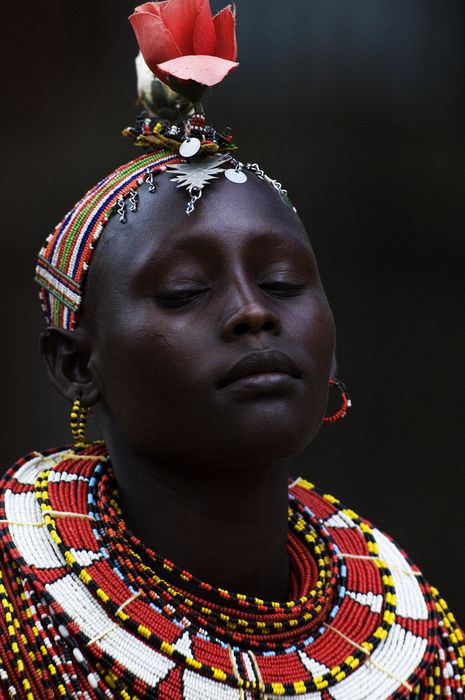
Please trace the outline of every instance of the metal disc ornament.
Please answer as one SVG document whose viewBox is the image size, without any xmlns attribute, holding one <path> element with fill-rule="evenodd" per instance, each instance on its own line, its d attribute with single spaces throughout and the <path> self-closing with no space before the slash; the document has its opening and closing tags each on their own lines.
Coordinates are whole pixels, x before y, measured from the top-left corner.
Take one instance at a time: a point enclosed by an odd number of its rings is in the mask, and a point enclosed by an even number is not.
<svg viewBox="0 0 465 700">
<path fill-rule="evenodd" d="M 189 158 L 195 156 L 199 152 L 201 147 L 201 141 L 197 138 L 193 137 L 187 139 L 183 141 L 179 148 L 179 152 L 182 157 Z"/>
<path fill-rule="evenodd" d="M 236 183 L 241 184 L 245 183 L 248 179 L 246 174 L 242 170 L 228 169 L 224 173 L 225 177 L 232 182 Z"/>
</svg>

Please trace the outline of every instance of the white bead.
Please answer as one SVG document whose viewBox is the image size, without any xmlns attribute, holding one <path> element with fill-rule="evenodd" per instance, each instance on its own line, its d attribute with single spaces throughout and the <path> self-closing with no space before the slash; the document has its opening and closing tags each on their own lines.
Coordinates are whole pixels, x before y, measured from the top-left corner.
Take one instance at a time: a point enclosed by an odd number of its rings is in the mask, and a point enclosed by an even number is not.
<svg viewBox="0 0 465 700">
<path fill-rule="evenodd" d="M 82 652 L 78 649 L 80 648 L 75 647 L 72 652 L 75 658 L 78 662 L 78 663 L 82 663 L 84 662 L 84 658 Z"/>
<path fill-rule="evenodd" d="M 88 680 L 91 687 L 95 689 L 98 688 L 98 681 L 94 674 L 93 673 L 89 673 L 87 677 Z"/>
</svg>

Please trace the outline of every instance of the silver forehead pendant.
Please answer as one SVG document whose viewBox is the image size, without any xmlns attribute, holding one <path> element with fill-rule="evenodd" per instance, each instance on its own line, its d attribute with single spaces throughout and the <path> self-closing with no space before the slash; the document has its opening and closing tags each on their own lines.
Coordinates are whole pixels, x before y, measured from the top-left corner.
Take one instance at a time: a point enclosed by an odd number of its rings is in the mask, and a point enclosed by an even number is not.
<svg viewBox="0 0 465 700">
<path fill-rule="evenodd" d="M 248 180 L 247 175 L 243 172 L 241 164 L 238 163 L 234 169 L 227 169 L 224 174 L 227 179 L 237 184 L 243 184 Z"/>
<path fill-rule="evenodd" d="M 171 180 L 178 183 L 178 188 L 185 187 L 191 196 L 185 212 L 189 215 L 193 213 L 196 201 L 201 198 L 204 187 L 226 170 L 224 165 L 230 161 L 229 156 L 225 155 L 211 157 L 207 159 L 203 158 L 200 160 L 191 160 L 187 163 L 175 164 L 171 164 L 167 166 L 167 170 L 175 175 Z"/>
</svg>

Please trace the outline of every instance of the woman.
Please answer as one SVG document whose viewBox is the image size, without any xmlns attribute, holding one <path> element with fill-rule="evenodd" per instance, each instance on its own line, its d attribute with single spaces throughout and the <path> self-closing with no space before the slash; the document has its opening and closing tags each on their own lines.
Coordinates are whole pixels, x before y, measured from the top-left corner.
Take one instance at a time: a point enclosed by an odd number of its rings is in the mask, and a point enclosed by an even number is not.
<svg viewBox="0 0 465 700">
<path fill-rule="evenodd" d="M 232 156 L 228 138 L 207 128 L 201 113 L 186 117 L 187 130 L 179 131 L 155 117 L 145 117 L 131 133 L 153 150 L 114 172 L 93 188 L 58 226 L 40 252 L 37 274 L 49 327 L 42 337 L 42 349 L 52 381 L 73 406 L 71 421 L 76 447 L 33 454 L 19 462 L 3 479 L 1 513 L 5 551 L 2 563 L 2 629 L 0 679 L 5 697 L 60 697 L 255 698 L 259 697 L 362 698 L 460 696 L 463 686 L 463 638 L 441 599 L 401 551 L 377 529 L 301 478 L 289 483 L 288 459 L 312 440 L 323 420 L 334 361 L 334 326 L 307 234 L 281 187 L 254 166 L 246 167 Z M 105 444 L 85 444 L 85 416 L 90 407 L 99 415 Z M 232 50 L 224 61 L 233 62 L 232 15 L 227 12 L 215 24 L 218 42 Z M 137 11 L 133 19 L 144 52 L 145 33 L 140 15 L 149 14 L 151 25 L 169 24 L 157 5 Z M 184 90 L 175 66 L 143 52 L 155 73 Z M 202 66 L 202 81 L 216 80 L 219 64 Z"/>
</svg>

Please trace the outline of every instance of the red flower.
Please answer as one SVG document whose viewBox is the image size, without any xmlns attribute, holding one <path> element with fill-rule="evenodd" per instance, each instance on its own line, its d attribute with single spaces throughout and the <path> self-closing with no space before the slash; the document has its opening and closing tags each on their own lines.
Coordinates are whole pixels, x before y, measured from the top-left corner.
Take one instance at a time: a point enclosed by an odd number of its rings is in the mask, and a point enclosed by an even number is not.
<svg viewBox="0 0 465 700">
<path fill-rule="evenodd" d="M 178 80 L 185 88 L 184 81 L 192 81 L 203 86 L 212 86 L 222 81 L 229 72 L 237 67 L 237 49 L 235 31 L 235 12 L 229 5 L 212 18 L 209 0 L 165 0 L 158 2 L 148 2 L 135 8 L 134 13 L 129 18 L 136 35 L 144 60 L 152 72 L 161 80 L 181 92 Z"/>
</svg>

